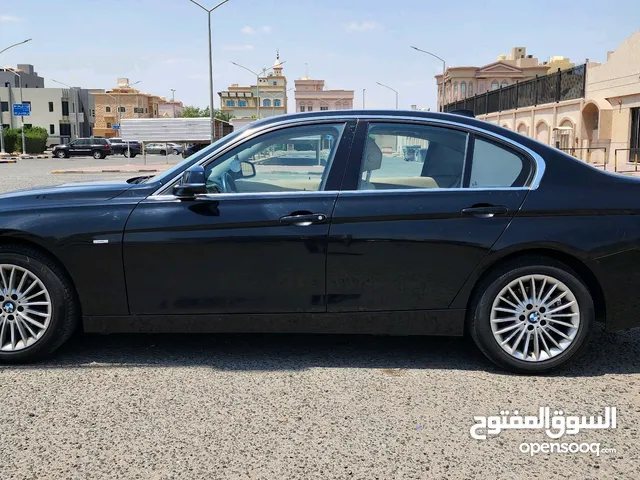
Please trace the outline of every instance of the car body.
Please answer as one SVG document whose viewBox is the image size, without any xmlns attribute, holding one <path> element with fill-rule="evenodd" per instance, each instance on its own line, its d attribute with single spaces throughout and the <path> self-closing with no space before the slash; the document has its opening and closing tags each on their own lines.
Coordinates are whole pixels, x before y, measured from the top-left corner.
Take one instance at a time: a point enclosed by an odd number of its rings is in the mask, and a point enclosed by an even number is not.
<svg viewBox="0 0 640 480">
<path fill-rule="evenodd" d="M 606 173 L 548 146 L 495 125 L 458 115 L 425 112 L 372 110 L 319 112 L 280 116 L 258 121 L 225 137 L 154 178 L 138 177 L 126 182 L 71 184 L 0 195 L 0 265 L 4 265 L 5 290 L 0 310 L 5 321 L 20 304 L 20 291 L 15 302 L 7 285 L 12 268 L 31 274 L 20 288 L 39 280 L 27 298 L 42 286 L 40 314 L 51 321 L 49 326 L 22 345 L 10 343 L 8 330 L 0 334 L 0 361 L 26 361 L 53 350 L 69 336 L 74 321 L 82 321 L 86 332 L 311 332 L 401 335 L 463 335 L 467 330 L 490 360 L 509 370 L 540 373 L 565 363 L 583 350 L 596 319 L 612 331 L 639 326 L 640 306 L 634 295 L 640 282 L 640 180 Z M 402 144 L 428 149 L 421 161 L 404 162 Z M 15 273 L 14 286 L 25 273 Z"/>
<path fill-rule="evenodd" d="M 103 159 L 107 156 L 113 154 L 113 151 L 111 145 L 107 139 L 98 137 L 92 137 L 88 138 L 79 138 L 72 141 L 67 144 L 57 145 L 52 149 L 52 153 L 55 157 L 62 158 L 67 158 L 71 156 L 92 156 L 97 159 Z"/>
<path fill-rule="evenodd" d="M 182 155 L 185 159 L 186 158 L 206 147 L 209 144 L 196 143 L 192 143 L 194 144 L 188 144 L 185 149 L 183 149 Z"/>
<path fill-rule="evenodd" d="M 159 143 L 151 143 L 145 144 L 145 152 L 148 154 L 157 154 L 164 155 L 171 154 L 178 155 L 182 153 L 182 148 L 180 145 L 173 143 Z"/>
<path fill-rule="evenodd" d="M 129 157 L 133 158 L 137 155 L 141 153 L 141 143 L 138 141 L 126 141 L 119 138 L 110 138 L 108 140 L 111 145 L 112 149 L 114 155 L 119 154 Z"/>
</svg>

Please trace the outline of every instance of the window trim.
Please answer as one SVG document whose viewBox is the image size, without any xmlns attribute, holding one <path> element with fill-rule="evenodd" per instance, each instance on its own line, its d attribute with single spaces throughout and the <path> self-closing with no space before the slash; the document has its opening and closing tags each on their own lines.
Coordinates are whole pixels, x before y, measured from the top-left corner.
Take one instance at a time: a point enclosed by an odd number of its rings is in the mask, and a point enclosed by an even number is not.
<svg viewBox="0 0 640 480">
<path fill-rule="evenodd" d="M 510 191 L 525 190 L 535 190 L 539 188 L 546 169 L 546 164 L 541 155 L 514 140 L 476 126 L 439 118 L 435 118 L 412 116 L 343 114 L 345 115 L 333 115 L 283 119 L 265 126 L 259 126 L 248 129 L 231 143 L 222 146 L 208 156 L 199 160 L 193 164 L 185 165 L 185 169 L 196 165 L 200 165 L 209 159 L 224 153 L 239 144 L 257 135 L 277 129 L 299 124 L 330 123 L 356 121 L 358 130 L 362 123 L 374 121 L 385 122 L 411 122 L 423 125 L 446 126 L 463 131 L 469 134 L 477 134 L 519 152 L 527 158 L 535 168 L 532 172 L 532 179 L 528 186 L 518 187 L 512 187 Z M 488 188 L 463 189 L 459 188 L 451 189 L 444 188 L 424 189 L 408 189 L 378 190 L 379 193 L 390 192 L 403 193 L 450 191 L 467 191 L 471 192 L 504 190 L 504 188 Z M 147 198 L 160 197 L 176 199 L 172 194 L 160 195 L 163 191 L 168 190 L 168 186 L 173 186 L 175 182 L 181 178 L 184 168 L 165 184 L 161 185 Z M 340 195 L 349 194 L 371 194 L 375 190 L 338 190 Z M 291 192 L 299 195 L 316 194 L 320 192 L 300 191 L 302 192 Z M 266 195 L 267 192 L 246 193 L 254 197 Z M 350 149 L 352 153 L 356 138 L 353 138 Z M 279 194 L 284 192 L 275 192 Z"/>
</svg>

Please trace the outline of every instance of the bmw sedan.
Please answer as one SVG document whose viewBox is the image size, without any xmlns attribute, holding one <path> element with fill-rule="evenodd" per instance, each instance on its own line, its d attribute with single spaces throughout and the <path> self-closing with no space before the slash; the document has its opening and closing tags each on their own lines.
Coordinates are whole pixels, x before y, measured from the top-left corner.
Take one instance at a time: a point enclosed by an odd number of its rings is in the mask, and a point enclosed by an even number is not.
<svg viewBox="0 0 640 480">
<path fill-rule="evenodd" d="M 638 326 L 640 307 L 635 297 L 640 281 L 640 180 L 602 172 L 557 150 L 503 128 L 462 115 L 393 111 L 326 111 L 275 117 L 253 123 L 219 140 L 157 176 L 132 178 L 128 181 L 72 184 L 0 195 L 0 361 L 27 362 L 50 353 L 63 344 L 77 327 L 87 332 L 287 332 L 471 336 L 481 351 L 500 367 L 518 372 L 544 372 L 571 361 L 585 348 L 597 320 L 613 331 Z M 416 147 L 415 161 L 405 162 L 403 147 Z"/>
</svg>

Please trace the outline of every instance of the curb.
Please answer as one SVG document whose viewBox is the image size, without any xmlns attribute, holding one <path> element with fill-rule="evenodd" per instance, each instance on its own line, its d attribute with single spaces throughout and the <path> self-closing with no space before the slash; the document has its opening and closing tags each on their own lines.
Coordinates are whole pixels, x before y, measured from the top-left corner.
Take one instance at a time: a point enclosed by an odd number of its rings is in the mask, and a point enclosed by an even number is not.
<svg viewBox="0 0 640 480">
<path fill-rule="evenodd" d="M 0 164 L 12 164 L 17 163 L 15 159 L 14 158 L 10 158 L 8 159 L 0 159 Z"/>
<path fill-rule="evenodd" d="M 54 157 L 47 155 L 28 155 L 24 156 L 20 155 L 21 156 L 11 156 L 0 158 L 0 162 L 7 159 L 9 160 L 13 160 L 32 159 L 50 159 L 54 158 Z M 16 162 L 12 162 L 10 163 L 14 163 Z"/>
</svg>

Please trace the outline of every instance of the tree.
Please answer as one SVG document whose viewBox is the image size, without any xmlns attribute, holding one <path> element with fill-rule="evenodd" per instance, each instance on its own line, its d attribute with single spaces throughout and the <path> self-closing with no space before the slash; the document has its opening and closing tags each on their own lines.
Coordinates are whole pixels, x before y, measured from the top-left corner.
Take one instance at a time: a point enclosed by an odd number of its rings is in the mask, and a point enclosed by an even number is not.
<svg viewBox="0 0 640 480">
<path fill-rule="evenodd" d="M 206 108 L 202 109 L 196 106 L 186 106 L 183 110 L 180 116 L 184 118 L 210 117 L 210 110 L 208 106 Z M 214 117 L 217 119 L 228 122 L 233 118 L 232 114 L 228 112 L 224 112 L 218 109 L 214 109 Z"/>
</svg>

